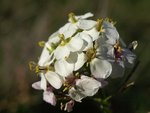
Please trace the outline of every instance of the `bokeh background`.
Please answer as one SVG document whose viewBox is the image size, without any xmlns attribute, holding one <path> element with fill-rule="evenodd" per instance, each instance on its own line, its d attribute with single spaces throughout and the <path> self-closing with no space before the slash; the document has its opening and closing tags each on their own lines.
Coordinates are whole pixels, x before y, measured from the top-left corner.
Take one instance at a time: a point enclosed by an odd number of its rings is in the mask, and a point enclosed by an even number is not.
<svg viewBox="0 0 150 113">
<path fill-rule="evenodd" d="M 91 12 L 95 14 L 94 19 L 101 17 L 107 17 L 111 18 L 117 22 L 116 26 L 120 34 L 120 35 L 127 44 L 134 40 L 137 40 L 139 44 L 137 49 L 135 52 L 140 60 L 140 64 L 130 80 L 135 81 L 135 85 L 131 87 L 123 93 L 118 95 L 113 98 L 112 104 L 112 108 L 114 113 L 150 113 L 150 0 L 0 0 L 0 113 L 57 113 L 62 112 L 57 107 L 53 107 L 46 103 L 42 99 L 42 92 L 35 90 L 31 88 L 31 84 L 39 79 L 34 73 L 29 71 L 28 64 L 29 61 L 36 61 L 41 54 L 42 48 L 38 47 L 38 42 L 42 40 L 46 41 L 50 34 L 51 34 L 67 22 L 67 18 L 68 13 L 73 12 L 78 15 L 83 14 L 87 12 Z M 97 106 L 96 108 L 93 101 L 86 100 L 82 103 L 76 105 L 73 112 L 75 113 L 79 112 L 88 113 L 99 113 Z"/>
</svg>

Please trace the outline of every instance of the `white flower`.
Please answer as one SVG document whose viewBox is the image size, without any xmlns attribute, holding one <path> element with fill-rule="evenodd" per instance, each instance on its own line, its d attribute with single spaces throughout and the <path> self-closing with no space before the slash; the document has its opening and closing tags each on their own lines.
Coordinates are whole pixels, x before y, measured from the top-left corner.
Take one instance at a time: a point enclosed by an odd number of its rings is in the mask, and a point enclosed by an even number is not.
<svg viewBox="0 0 150 113">
<path fill-rule="evenodd" d="M 47 73 L 42 73 L 44 72 L 40 73 L 41 80 L 40 84 L 41 82 L 40 86 L 43 90 L 47 90 L 47 82 L 53 87 L 56 89 L 58 89 L 62 86 L 63 80 L 56 72 L 50 71 L 45 72 Z"/>
<path fill-rule="evenodd" d="M 63 80 L 62 79 L 56 72 L 51 71 L 47 71 L 45 74 L 45 77 L 47 81 L 48 81 L 50 85 L 54 87 L 55 89 L 59 89 L 62 85 Z"/>
<path fill-rule="evenodd" d="M 77 79 L 74 87 L 72 87 L 69 91 L 69 96 L 74 100 L 78 102 L 81 102 L 82 99 L 88 96 L 92 96 L 95 95 L 101 86 L 101 83 L 98 81 L 90 77 L 88 77 L 83 75 L 82 74 L 81 79 Z"/>
<path fill-rule="evenodd" d="M 52 52 L 50 55 L 50 53 L 46 46 L 44 46 L 42 53 L 38 62 L 38 65 L 41 66 L 46 66 L 52 63 L 54 59 L 53 54 Z"/>
<path fill-rule="evenodd" d="M 107 52 L 105 54 L 107 55 L 107 59 L 112 65 L 112 70 L 111 77 L 115 78 L 118 77 L 122 77 L 124 75 L 125 67 L 133 67 L 135 59 L 136 59 L 136 55 L 133 53 L 128 49 L 123 46 L 125 45 L 120 45 L 123 43 L 121 39 L 121 43 L 120 41 L 120 37 L 119 39 L 118 35 L 113 35 L 113 36 L 106 39 L 106 43 L 104 45 L 107 50 Z M 113 33 L 111 34 L 115 34 L 117 33 Z"/>
<path fill-rule="evenodd" d="M 60 40 L 60 38 L 58 36 L 58 32 L 56 32 L 52 34 L 49 38 L 49 39 L 45 44 L 41 55 L 39 59 L 38 64 L 40 66 L 45 66 L 49 65 L 53 62 L 55 58 L 54 55 L 54 51 L 56 47 L 57 47 Z"/>
<path fill-rule="evenodd" d="M 79 16 L 76 16 L 72 13 L 70 13 L 69 16 L 69 22 L 75 25 L 79 28 L 85 30 L 86 30 L 90 29 L 96 25 L 96 22 L 92 20 L 85 20 L 88 18 L 93 16 L 93 14 L 91 13 L 87 13 L 83 15 Z"/>
<path fill-rule="evenodd" d="M 69 58 L 57 60 L 54 65 L 55 69 L 56 72 L 63 77 L 65 77 L 69 76 L 74 72 L 72 71 L 77 71 L 79 69 L 84 65 L 87 60 L 87 59 L 86 55 L 82 52 L 71 52 L 69 56 L 67 57 Z"/>
<path fill-rule="evenodd" d="M 70 13 L 69 16 L 69 23 L 65 24 L 64 26 L 60 28 L 58 32 L 61 34 L 64 34 L 65 37 L 72 37 L 77 31 L 78 33 L 78 29 L 84 30 L 88 30 L 92 28 L 96 25 L 96 22 L 92 20 L 85 20 L 88 18 L 93 16 L 93 14 L 89 13 L 86 14 L 81 16 L 76 16 L 72 13 Z"/>
<path fill-rule="evenodd" d="M 77 61 L 75 63 L 74 67 L 74 71 L 76 71 L 82 67 L 85 63 L 87 60 L 87 59 L 86 55 L 82 52 L 78 52 L 77 55 L 78 53 Z"/>
<path fill-rule="evenodd" d="M 93 17 L 93 14 L 90 12 L 86 13 L 83 15 L 79 15 L 74 17 L 78 20 L 81 19 L 86 19 L 90 17 Z M 69 17 L 69 21 L 72 21 L 70 19 Z"/>
<path fill-rule="evenodd" d="M 55 58 L 57 59 L 54 65 L 55 67 L 56 72 L 62 76 L 66 76 L 65 77 L 70 75 L 74 71 L 78 70 L 79 69 L 83 66 L 87 59 L 86 60 L 86 55 L 81 51 L 86 50 L 87 47 L 91 47 L 92 43 L 92 41 L 90 37 L 85 34 L 80 34 L 80 33 L 71 38 L 69 42 L 68 42 L 63 45 L 60 44 L 55 50 L 54 53 Z"/>
<path fill-rule="evenodd" d="M 55 71 L 60 75 L 63 77 L 65 77 L 70 76 L 73 72 L 74 68 L 74 64 L 73 63 L 69 63 L 65 60 L 64 59 L 60 59 L 61 60 L 57 60 L 55 63 L 54 68 L 55 66 Z"/>
<path fill-rule="evenodd" d="M 73 52 L 82 51 L 82 50 L 84 47 L 85 46 L 83 40 L 77 35 L 73 37 L 67 38 L 65 39 L 64 35 L 63 34 L 59 36 L 61 37 L 59 38 L 62 38 L 61 42 L 55 50 L 54 55 L 58 61 L 60 59 L 64 59 L 64 58 L 69 56 L 70 52 Z"/>
<path fill-rule="evenodd" d="M 105 79 L 106 78 L 110 76 L 108 75 L 110 75 L 112 71 L 112 67 L 110 63 L 107 61 L 103 55 L 103 52 L 101 46 L 97 45 L 99 46 L 95 48 L 93 47 L 94 48 L 89 48 L 86 53 L 87 57 L 88 57 L 88 61 L 90 65 L 91 74 L 96 78 L 98 79 L 101 78 Z"/>
<path fill-rule="evenodd" d="M 113 24 L 113 22 L 109 22 L 108 20 L 103 20 L 102 23 L 102 27 L 103 33 L 102 31 L 102 36 L 106 38 L 106 42 L 110 44 L 117 42 L 116 41 L 114 41 L 119 39 L 119 33 L 118 32 Z M 110 40 L 113 39 L 115 40 Z"/>
<path fill-rule="evenodd" d="M 83 33 L 88 34 L 92 39 L 92 41 L 94 41 L 98 39 L 99 37 L 100 39 L 100 32 L 98 31 L 97 30 L 94 26 L 93 28 L 87 31 L 83 31 Z"/>
<path fill-rule="evenodd" d="M 127 47 L 119 36 L 119 34 L 113 23 L 110 19 L 104 18 L 106 19 L 97 19 L 97 21 L 88 19 L 94 15 L 91 13 L 87 13 L 83 15 L 77 16 L 70 12 L 68 22 L 54 33 L 50 35 L 48 41 L 43 43 L 44 42 L 38 43 L 43 47 L 44 47 L 41 55 L 39 59 L 38 64 L 33 62 L 29 62 L 30 69 L 34 71 L 40 76 L 41 80 L 33 84 L 32 83 L 32 87 L 38 90 L 43 90 L 43 100 L 50 104 L 54 106 L 56 105 L 57 97 L 61 100 L 62 99 L 61 105 L 61 109 L 68 112 L 72 111 L 75 102 L 81 102 L 84 98 L 93 96 L 97 93 L 100 88 L 102 88 L 108 84 L 108 82 L 104 80 L 110 76 L 114 78 L 117 77 L 123 76 L 126 67 L 131 67 L 134 65 L 134 61 L 136 57 L 131 51 L 136 48 L 137 44 L 136 41 L 131 44 Z"/>
<path fill-rule="evenodd" d="M 87 51 L 86 50 L 93 47 L 93 42 L 92 37 L 84 32 L 81 32 L 77 34 L 77 38 L 78 37 L 84 41 L 84 45 L 83 43 L 84 46 L 82 48 L 83 51 Z"/>
</svg>

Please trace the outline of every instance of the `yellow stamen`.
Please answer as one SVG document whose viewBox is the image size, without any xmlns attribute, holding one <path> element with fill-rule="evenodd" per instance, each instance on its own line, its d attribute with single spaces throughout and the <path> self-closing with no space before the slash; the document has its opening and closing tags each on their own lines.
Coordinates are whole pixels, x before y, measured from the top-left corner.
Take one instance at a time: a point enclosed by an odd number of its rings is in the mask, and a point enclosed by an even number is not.
<svg viewBox="0 0 150 113">
<path fill-rule="evenodd" d="M 86 65 L 87 68 L 89 66 L 89 62 L 87 62 Z"/>
<path fill-rule="evenodd" d="M 77 21 L 76 17 L 75 19 L 75 14 L 73 13 L 69 13 L 69 15 L 68 16 L 72 23 L 76 23 Z"/>
<path fill-rule="evenodd" d="M 117 51 L 117 52 L 121 53 L 122 51 L 122 47 L 121 49 L 120 44 L 118 40 L 114 46 L 114 47 Z"/>
<path fill-rule="evenodd" d="M 49 66 L 40 66 L 35 63 L 36 62 L 30 61 L 29 64 L 29 68 L 30 70 L 36 72 L 34 73 L 47 72 L 49 70 L 54 70 L 53 67 Z"/>
<path fill-rule="evenodd" d="M 76 77 L 80 77 L 80 76 L 79 72 L 76 72 L 75 75 Z"/>
<path fill-rule="evenodd" d="M 96 27 L 97 31 L 102 32 L 104 32 L 103 25 L 102 27 L 103 21 L 103 19 L 97 19 L 97 23 Z"/>
<path fill-rule="evenodd" d="M 88 59 L 88 61 L 90 61 L 96 57 L 96 49 L 94 48 L 90 48 L 92 49 L 88 49 L 86 53 L 86 55 Z"/>
<path fill-rule="evenodd" d="M 39 41 L 38 44 L 40 47 L 44 47 L 45 46 L 45 42 L 43 41 Z"/>
<path fill-rule="evenodd" d="M 31 71 L 35 71 L 34 70 L 36 66 L 36 63 L 32 61 L 30 61 L 29 64 L 29 68 Z"/>
<path fill-rule="evenodd" d="M 107 17 L 106 19 L 105 17 L 105 21 L 106 21 L 110 23 L 114 26 L 117 22 L 112 20 L 113 19 L 111 19 Z"/>
<path fill-rule="evenodd" d="M 61 40 L 60 45 L 63 46 L 65 45 L 65 38 L 63 34 L 59 34 L 58 36 L 60 39 Z"/>
<path fill-rule="evenodd" d="M 63 34 L 59 34 L 58 36 L 61 40 L 65 40 L 65 38 Z"/>
<path fill-rule="evenodd" d="M 65 87 L 63 90 L 63 92 L 67 91 L 68 89 L 68 87 Z"/>
<path fill-rule="evenodd" d="M 119 45 L 118 50 L 118 52 L 121 53 L 122 51 L 122 49 Z"/>
</svg>

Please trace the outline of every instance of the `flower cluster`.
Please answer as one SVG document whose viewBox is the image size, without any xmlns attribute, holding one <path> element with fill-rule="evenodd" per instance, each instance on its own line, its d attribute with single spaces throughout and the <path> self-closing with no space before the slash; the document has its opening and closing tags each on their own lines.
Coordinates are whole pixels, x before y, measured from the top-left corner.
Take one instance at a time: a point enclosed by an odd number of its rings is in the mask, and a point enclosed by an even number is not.
<svg viewBox="0 0 150 113">
<path fill-rule="evenodd" d="M 126 67 L 133 67 L 136 56 L 132 51 L 135 47 L 132 43 L 128 48 L 121 39 L 114 25 L 115 23 L 111 20 L 107 18 L 103 19 L 97 19 L 97 21 L 91 20 L 87 18 L 94 16 L 92 13 L 87 13 L 81 16 L 75 16 L 72 12 L 69 15 L 68 23 L 67 23 L 57 31 L 50 36 L 47 42 L 42 42 L 38 43 L 44 48 L 37 64 L 33 62 L 29 63 L 30 69 L 34 71 L 40 76 L 41 80 L 32 84 L 32 87 L 39 90 L 43 90 L 43 99 L 47 102 L 54 106 L 60 101 L 61 109 L 67 111 L 71 111 L 76 101 L 77 102 L 81 102 L 83 98 L 94 96 L 99 90 L 105 86 L 107 82 L 105 80 L 109 77 L 115 78 L 118 77 L 123 77 L 124 73 Z"/>
</svg>

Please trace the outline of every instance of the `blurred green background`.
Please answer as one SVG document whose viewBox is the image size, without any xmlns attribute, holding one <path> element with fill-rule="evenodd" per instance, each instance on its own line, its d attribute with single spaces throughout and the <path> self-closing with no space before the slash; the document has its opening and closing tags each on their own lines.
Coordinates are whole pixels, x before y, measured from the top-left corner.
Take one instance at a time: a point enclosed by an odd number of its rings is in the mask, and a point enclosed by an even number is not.
<svg viewBox="0 0 150 113">
<path fill-rule="evenodd" d="M 46 41 L 50 34 L 51 34 L 67 22 L 67 18 L 68 13 L 73 12 L 78 15 L 83 14 L 87 12 L 91 12 L 95 14 L 94 19 L 101 17 L 107 17 L 111 18 L 117 22 L 116 26 L 120 34 L 120 35 L 127 44 L 134 40 L 138 40 L 139 46 L 135 52 L 140 60 L 140 64 L 131 79 L 131 81 L 135 81 L 135 85 L 116 97 L 113 98 L 112 104 L 112 108 L 114 113 L 150 113 L 150 46 L 150 0 L 0 0 L 0 113 L 57 113 L 62 112 L 57 107 L 53 107 L 46 103 L 42 99 L 42 92 L 35 90 L 31 88 L 31 84 L 39 79 L 34 73 L 29 71 L 28 66 L 28 61 L 37 61 L 38 56 L 41 54 L 42 48 L 38 47 L 38 42 L 42 40 Z M 97 108 L 92 101 L 87 100 L 82 103 L 76 105 L 73 112 L 75 113 L 79 112 L 88 113 L 99 113 Z"/>
</svg>

